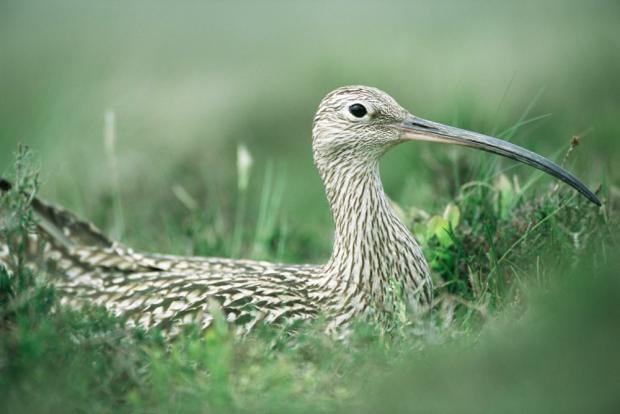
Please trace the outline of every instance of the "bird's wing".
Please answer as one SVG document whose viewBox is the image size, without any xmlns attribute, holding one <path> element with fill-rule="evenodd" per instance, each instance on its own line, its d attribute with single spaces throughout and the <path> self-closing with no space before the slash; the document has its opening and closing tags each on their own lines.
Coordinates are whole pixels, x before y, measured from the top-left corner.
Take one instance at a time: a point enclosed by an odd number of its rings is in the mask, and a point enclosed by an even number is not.
<svg viewBox="0 0 620 414">
<path fill-rule="evenodd" d="M 162 255 L 138 252 L 108 238 L 92 224 L 81 219 L 71 212 L 33 197 L 32 207 L 36 217 L 38 232 L 32 236 L 34 244 L 38 244 L 40 237 L 46 240 L 43 255 L 44 262 L 49 263 L 45 270 L 56 275 L 54 282 L 64 303 L 71 306 L 96 305 L 104 306 L 112 313 L 126 318 L 130 324 L 147 328 L 157 327 L 172 335 L 185 323 L 197 323 L 205 329 L 213 322 L 214 307 L 220 308 L 226 320 L 237 325 L 242 332 L 248 331 L 258 322 L 276 323 L 309 318 L 317 313 L 317 309 L 303 289 L 308 279 L 314 277 L 318 268 L 314 266 L 287 266 L 266 262 L 217 258 L 185 257 Z M 10 183 L 0 179 L 0 192 L 5 193 L 11 190 Z M 0 262 L 3 249 L 7 250 L 0 239 Z"/>
<path fill-rule="evenodd" d="M 55 273 L 71 278 L 82 275 L 86 272 L 102 271 L 147 272 L 153 271 L 178 272 L 200 271 L 229 273 L 252 272 L 274 265 L 270 263 L 248 260 L 235 260 L 220 258 L 186 257 L 139 252 L 109 238 L 93 224 L 80 218 L 73 213 L 61 207 L 34 197 L 31 202 L 37 225 L 37 234 L 32 236 L 31 244 L 35 244 L 41 236 L 46 242 L 44 259 L 49 259 L 55 263 Z M 12 185 L 7 181 L 0 178 L 0 196 L 12 190 Z M 0 239 L 0 260 L 3 253 L 8 254 L 8 250 Z"/>
<path fill-rule="evenodd" d="M 36 265 L 54 263 L 55 273 L 67 277 L 73 277 L 91 271 L 96 268 L 106 269 L 115 269 L 127 271 L 146 271 L 155 269 L 141 263 L 131 254 L 131 250 L 111 240 L 93 224 L 81 219 L 71 212 L 63 208 L 44 201 L 37 197 L 32 197 L 31 204 L 34 215 L 37 229 L 37 233 L 29 235 L 27 251 L 31 252 L 32 265 Z M 0 197 L 12 190 L 13 186 L 6 180 L 0 178 Z M 4 254 L 4 262 L 11 262 L 8 258 L 9 251 L 5 240 L 0 240 L 0 254 Z M 43 252 L 37 251 L 42 238 L 45 242 Z M 34 255 L 42 253 L 42 259 Z"/>
<path fill-rule="evenodd" d="M 311 277 L 307 268 L 291 269 L 272 267 L 265 269 L 235 273 L 214 271 L 204 272 L 153 272 L 129 273 L 117 271 L 97 272 L 98 274 L 84 275 L 69 279 L 58 281 L 56 285 L 65 305 L 80 307 L 85 304 L 103 306 L 112 313 L 125 318 L 130 325 L 142 327 L 146 329 L 157 328 L 174 337 L 185 324 L 196 324 L 204 329 L 208 328 L 218 312 L 241 333 L 251 330 L 257 323 L 284 324 L 292 321 L 307 319 L 319 313 L 315 303 L 309 300 L 307 293 L 299 287 L 304 285 L 298 279 Z"/>
<path fill-rule="evenodd" d="M 93 224 L 80 219 L 74 214 L 62 208 L 35 197 L 32 200 L 31 204 L 37 220 L 37 224 L 41 231 L 49 235 L 55 242 L 68 248 L 74 246 L 89 246 L 110 247 L 113 243 L 97 228 Z M 0 195 L 9 192 L 12 188 L 12 184 L 5 180 L 0 178 Z"/>
</svg>

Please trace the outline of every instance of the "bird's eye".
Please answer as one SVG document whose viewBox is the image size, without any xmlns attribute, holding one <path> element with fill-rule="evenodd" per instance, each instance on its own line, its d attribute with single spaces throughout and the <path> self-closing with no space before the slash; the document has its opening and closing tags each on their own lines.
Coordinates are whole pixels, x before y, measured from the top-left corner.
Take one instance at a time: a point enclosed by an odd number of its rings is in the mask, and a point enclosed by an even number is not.
<svg viewBox="0 0 620 414">
<path fill-rule="evenodd" d="M 363 117 L 367 114 L 367 110 L 365 106 L 361 104 L 357 103 L 355 103 L 349 107 L 349 112 L 354 116 L 358 118 L 362 118 Z"/>
</svg>

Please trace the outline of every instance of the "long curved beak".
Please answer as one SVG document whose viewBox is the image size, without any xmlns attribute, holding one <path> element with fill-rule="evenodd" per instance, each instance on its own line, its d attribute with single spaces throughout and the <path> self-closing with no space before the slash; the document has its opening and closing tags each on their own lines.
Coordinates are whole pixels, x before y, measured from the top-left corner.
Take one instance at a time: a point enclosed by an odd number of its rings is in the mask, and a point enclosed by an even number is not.
<svg viewBox="0 0 620 414">
<path fill-rule="evenodd" d="M 417 140 L 455 144 L 478 149 L 497 154 L 525 163 L 549 174 L 570 185 L 596 205 L 600 206 L 601 202 L 595 194 L 573 175 L 551 161 L 531 151 L 508 142 L 481 134 L 445 125 L 409 115 L 399 126 L 401 140 Z"/>
</svg>

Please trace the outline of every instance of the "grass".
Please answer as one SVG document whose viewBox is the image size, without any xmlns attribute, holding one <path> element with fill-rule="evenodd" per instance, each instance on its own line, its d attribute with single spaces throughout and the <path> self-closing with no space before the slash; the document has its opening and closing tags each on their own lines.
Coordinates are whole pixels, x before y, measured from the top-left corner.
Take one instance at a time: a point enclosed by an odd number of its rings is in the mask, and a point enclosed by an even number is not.
<svg viewBox="0 0 620 414">
<path fill-rule="evenodd" d="M 190 328 L 178 341 L 168 345 L 158 333 L 124 329 L 123 321 L 97 308 L 77 310 L 60 307 L 49 280 L 22 267 L 14 275 L 0 269 L 0 397 L 8 412 L 320 412 L 368 410 L 381 401 L 395 410 L 408 411 L 405 402 L 437 411 L 465 408 L 443 400 L 442 393 L 457 393 L 457 398 L 473 399 L 459 394 L 457 379 L 472 374 L 482 382 L 476 386 L 470 384 L 468 393 L 480 392 L 484 383 L 507 399 L 491 399 L 476 407 L 494 412 L 499 407 L 534 407 L 537 398 L 550 402 L 534 392 L 533 401 L 492 384 L 494 376 L 507 382 L 506 372 L 515 372 L 520 387 L 545 387 L 549 376 L 536 377 L 533 370 L 519 369 L 519 359 L 540 359 L 535 352 L 551 352 L 555 342 L 558 351 L 586 358 L 590 348 L 611 345 L 616 333 L 593 332 L 599 342 L 570 345 L 557 342 L 556 333 L 575 336 L 583 324 L 600 324 L 603 330 L 612 321 L 609 315 L 598 321 L 601 306 L 615 309 L 610 299 L 620 297 L 620 291 L 609 252 L 614 250 L 617 224 L 609 221 L 606 209 L 595 208 L 563 187 L 538 192 L 520 190 L 515 177 L 496 175 L 497 167 L 490 166 L 478 181 L 462 184 L 455 199 L 436 217 L 399 205 L 400 212 L 421 241 L 436 280 L 438 299 L 432 314 L 415 320 L 402 313 L 383 326 L 361 321 L 347 344 L 325 337 L 321 320 L 298 328 L 298 334 L 291 336 L 284 331 L 265 327 L 245 338 L 235 338 L 221 318 L 214 328 L 205 333 Z M 32 226 L 28 200 L 19 190 L 35 190 L 39 182 L 29 154 L 22 146 L 17 153 L 15 180 L 17 188 L 3 199 L 3 239 L 11 241 L 12 252 L 24 262 L 23 236 Z M 281 256 L 283 229 L 265 211 L 276 211 L 279 190 L 271 169 L 266 174 L 255 226 L 246 225 L 242 246 L 257 256 L 275 259 Z M 194 240 L 197 253 L 214 251 L 212 247 L 201 247 L 202 233 L 222 217 L 206 220 L 197 212 L 190 216 L 187 227 L 168 228 Z M 599 391 L 598 406 L 615 402 L 612 385 Z M 213 244 L 234 251 L 236 232 L 229 239 L 217 240 Z M 399 378 L 386 392 L 403 398 L 400 403 L 379 393 L 394 377 Z M 561 312 L 571 312 L 576 319 L 554 326 Z M 566 387 L 581 387 L 581 380 L 568 377 L 569 368 L 565 371 Z M 616 352 L 604 350 L 597 358 L 609 358 L 612 364 L 618 363 Z M 582 276 L 589 267 L 602 274 L 592 282 Z M 523 350 L 502 337 L 518 333 Z M 430 368 L 435 387 L 420 379 Z M 546 301 L 562 302 L 567 298 L 568 303 L 549 310 Z M 482 353 L 489 352 L 490 360 L 502 363 L 499 373 Z M 231 218 L 237 226 L 247 218 L 238 214 Z M 561 356 L 554 356 L 553 365 L 567 361 Z M 582 288 L 588 292 L 583 300 L 577 297 Z M 598 303 L 598 295 L 609 302 Z"/>
</svg>

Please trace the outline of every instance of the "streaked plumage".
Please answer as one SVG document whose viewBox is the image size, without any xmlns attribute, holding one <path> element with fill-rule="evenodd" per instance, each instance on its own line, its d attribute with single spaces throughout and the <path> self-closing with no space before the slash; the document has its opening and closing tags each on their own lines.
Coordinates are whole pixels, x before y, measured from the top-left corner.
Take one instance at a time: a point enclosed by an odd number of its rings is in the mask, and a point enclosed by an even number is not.
<svg viewBox="0 0 620 414">
<path fill-rule="evenodd" d="M 333 254 L 325 265 L 289 265 L 247 260 L 166 256 L 135 251 L 117 242 L 112 242 L 90 223 L 82 221 L 63 209 L 35 200 L 33 206 L 39 221 L 39 235 L 47 240 L 44 257 L 55 273 L 54 283 L 62 295 L 62 302 L 75 307 L 85 303 L 104 306 L 115 314 L 127 316 L 130 323 L 148 328 L 157 327 L 174 334 L 182 324 L 192 322 L 206 328 L 212 321 L 211 311 L 217 302 L 228 321 L 234 324 L 240 332 L 246 332 L 259 322 L 280 323 L 313 318 L 322 313 L 328 320 L 329 330 L 337 330 L 357 316 L 368 312 L 389 314 L 397 292 L 402 292 L 407 303 L 414 308 L 430 305 L 433 294 L 428 267 L 419 246 L 406 227 L 399 220 L 384 194 L 378 170 L 379 158 L 390 148 L 408 138 L 403 131 L 406 122 L 421 130 L 420 139 L 439 130 L 413 117 L 384 92 L 370 87 L 352 86 L 336 89 L 323 99 L 315 116 L 313 130 L 313 152 L 315 163 L 323 182 L 335 225 Z M 2 191 L 8 191 L 9 183 L 2 182 Z"/>
</svg>

